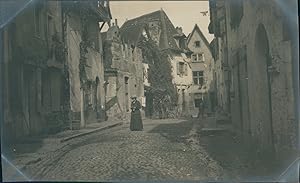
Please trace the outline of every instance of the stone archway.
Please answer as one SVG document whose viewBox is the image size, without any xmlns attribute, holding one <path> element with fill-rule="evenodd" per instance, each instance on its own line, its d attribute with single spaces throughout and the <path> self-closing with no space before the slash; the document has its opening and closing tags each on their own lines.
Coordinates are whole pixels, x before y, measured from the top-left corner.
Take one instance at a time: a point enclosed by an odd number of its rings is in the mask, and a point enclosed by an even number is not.
<svg viewBox="0 0 300 183">
<path fill-rule="evenodd" d="M 259 24 L 258 28 L 256 29 L 255 38 L 255 47 L 254 49 L 255 59 L 253 60 L 254 64 L 253 70 L 254 74 L 255 88 L 256 93 L 252 95 L 254 98 L 254 106 L 255 110 L 253 115 L 257 124 L 260 141 L 261 146 L 265 148 L 263 149 L 274 151 L 273 136 L 272 113 L 272 106 L 271 87 L 270 76 L 268 72 L 268 68 L 271 64 L 268 35 L 265 28 L 263 24 Z"/>
</svg>

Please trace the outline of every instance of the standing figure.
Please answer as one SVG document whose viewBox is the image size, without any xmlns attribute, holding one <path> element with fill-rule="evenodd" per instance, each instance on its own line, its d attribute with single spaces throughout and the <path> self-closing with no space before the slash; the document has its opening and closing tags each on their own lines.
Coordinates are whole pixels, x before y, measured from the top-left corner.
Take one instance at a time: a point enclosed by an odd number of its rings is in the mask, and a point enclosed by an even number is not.
<svg viewBox="0 0 300 183">
<path fill-rule="evenodd" d="M 138 101 L 136 96 L 132 96 L 134 97 L 130 97 L 132 98 L 131 109 L 132 112 L 131 113 L 130 130 L 133 131 L 141 131 L 143 130 L 143 126 L 141 114 L 140 109 L 141 109 L 141 105 L 139 101 Z"/>
</svg>

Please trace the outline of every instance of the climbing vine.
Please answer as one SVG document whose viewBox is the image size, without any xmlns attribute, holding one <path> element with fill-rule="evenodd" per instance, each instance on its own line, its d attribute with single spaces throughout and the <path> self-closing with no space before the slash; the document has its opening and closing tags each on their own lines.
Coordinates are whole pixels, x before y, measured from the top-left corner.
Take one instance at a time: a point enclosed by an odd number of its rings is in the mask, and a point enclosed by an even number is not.
<svg viewBox="0 0 300 183">
<path fill-rule="evenodd" d="M 88 20 L 88 13 L 86 9 L 82 8 L 81 10 L 80 8 L 80 13 L 82 29 L 82 34 L 81 36 L 82 40 L 79 45 L 80 49 L 80 55 L 79 70 L 80 82 L 82 87 L 83 87 L 87 80 L 87 76 L 86 74 L 85 67 L 87 64 L 87 59 L 86 55 L 88 52 L 87 48 L 88 48 L 90 44 L 88 38 L 88 32 L 87 28 Z"/>
<path fill-rule="evenodd" d="M 173 79 L 172 72 L 172 68 L 171 64 L 169 60 L 169 55 L 171 55 L 170 50 L 161 50 L 154 41 L 150 39 L 151 40 L 142 39 L 138 45 L 142 50 L 142 52 L 145 62 L 149 64 L 149 70 L 148 74 L 149 80 L 153 89 L 152 91 L 154 95 L 153 97 L 154 103 L 154 107 L 158 107 L 158 109 L 154 108 L 155 111 L 160 110 L 161 103 L 167 108 L 172 109 L 177 103 L 177 93 L 176 88 L 172 81 Z"/>
</svg>

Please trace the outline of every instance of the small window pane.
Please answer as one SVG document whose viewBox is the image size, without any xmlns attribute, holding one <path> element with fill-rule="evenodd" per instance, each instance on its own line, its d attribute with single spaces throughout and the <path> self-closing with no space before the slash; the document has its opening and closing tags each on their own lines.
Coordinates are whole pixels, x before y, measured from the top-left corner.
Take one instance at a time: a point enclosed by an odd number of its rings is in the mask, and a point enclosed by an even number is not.
<svg viewBox="0 0 300 183">
<path fill-rule="evenodd" d="M 198 85 L 198 78 L 193 78 L 194 84 L 197 85 Z"/>
</svg>

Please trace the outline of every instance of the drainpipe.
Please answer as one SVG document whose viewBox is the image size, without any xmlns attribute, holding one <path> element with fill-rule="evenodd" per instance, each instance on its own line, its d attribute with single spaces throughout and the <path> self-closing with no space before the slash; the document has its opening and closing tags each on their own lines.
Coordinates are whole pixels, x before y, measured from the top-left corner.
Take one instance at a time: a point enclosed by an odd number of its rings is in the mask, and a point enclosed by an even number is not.
<svg viewBox="0 0 300 183">
<path fill-rule="evenodd" d="M 4 41 L 3 43 L 4 37 L 4 33 L 3 29 L 1 30 L 0 31 L 0 65 L 0 99 L 0 122 L 1 120 L 0 131 L 1 139 L 3 139 L 2 143 L 1 144 L 1 151 L 3 148 L 3 143 L 5 143 L 5 138 L 3 134 L 4 122 L 4 112 L 3 107 L 4 109 L 3 103 L 4 105 L 3 98 L 4 100 L 3 89 L 3 83 L 7 81 L 4 80 L 4 72 L 5 72 L 3 67 L 4 65 Z"/>
<path fill-rule="evenodd" d="M 85 127 L 85 123 L 84 108 L 84 91 L 82 87 L 80 91 L 81 95 L 81 100 L 80 104 L 81 110 L 81 119 L 80 124 L 81 128 Z"/>
</svg>

